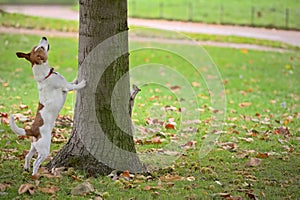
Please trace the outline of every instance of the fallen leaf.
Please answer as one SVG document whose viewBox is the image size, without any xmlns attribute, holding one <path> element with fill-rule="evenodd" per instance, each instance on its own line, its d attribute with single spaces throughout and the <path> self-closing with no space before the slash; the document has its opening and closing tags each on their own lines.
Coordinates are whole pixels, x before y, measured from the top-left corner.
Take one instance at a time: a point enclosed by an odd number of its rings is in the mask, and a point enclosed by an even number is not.
<svg viewBox="0 0 300 200">
<path fill-rule="evenodd" d="M 292 153 L 293 153 L 294 149 L 288 146 L 289 145 L 285 145 L 281 147 L 284 148 L 287 152 Z"/>
<path fill-rule="evenodd" d="M 83 196 L 88 194 L 94 191 L 94 188 L 92 184 L 88 182 L 83 182 L 85 183 L 82 183 L 78 185 L 71 190 L 71 194 L 77 196 Z"/>
<path fill-rule="evenodd" d="M 20 104 L 19 107 L 21 109 L 27 109 L 28 107 L 28 105 L 22 104 Z"/>
<path fill-rule="evenodd" d="M 245 141 L 250 143 L 254 141 L 254 139 L 252 138 L 248 138 L 240 137 L 237 139 L 243 140 L 241 141 Z"/>
<path fill-rule="evenodd" d="M 158 119 L 146 118 L 146 120 L 145 120 L 147 125 L 162 125 L 165 123 L 163 121 Z"/>
<path fill-rule="evenodd" d="M 256 156 L 256 158 L 259 158 L 264 159 L 269 157 L 269 154 L 267 153 L 258 153 Z"/>
<path fill-rule="evenodd" d="M 19 188 L 18 190 L 18 194 L 20 195 L 27 192 L 32 195 L 34 194 L 34 192 L 35 186 L 31 184 L 27 183 L 26 184 L 22 184 Z"/>
<path fill-rule="evenodd" d="M 160 193 L 156 191 L 151 194 L 151 195 L 156 197 L 157 196 L 161 195 L 160 194 Z"/>
<path fill-rule="evenodd" d="M 246 192 L 245 195 L 246 193 L 246 195 L 249 199 L 258 200 L 257 196 L 255 194 Z"/>
<path fill-rule="evenodd" d="M 225 142 L 223 143 L 219 143 L 218 146 L 225 150 L 235 151 L 238 147 L 239 146 L 235 143 L 231 142 Z"/>
<path fill-rule="evenodd" d="M 159 136 L 152 138 L 151 141 L 152 144 L 161 144 L 162 143 Z"/>
<path fill-rule="evenodd" d="M 196 146 L 197 141 L 188 141 L 186 144 L 182 145 L 182 148 L 186 150 L 191 149 L 195 149 L 195 144 Z"/>
<path fill-rule="evenodd" d="M 166 124 L 165 127 L 167 129 L 171 129 L 175 130 L 175 127 L 176 123 L 174 122 L 170 122 Z"/>
<path fill-rule="evenodd" d="M 192 176 L 188 177 L 185 179 L 191 182 L 196 180 L 196 178 Z"/>
<path fill-rule="evenodd" d="M 250 106 L 252 103 L 250 102 L 243 102 L 239 104 L 239 108 L 240 107 L 242 108 Z"/>
<path fill-rule="evenodd" d="M 9 83 L 5 82 L 3 83 L 2 84 L 3 87 L 8 87 L 9 85 Z"/>
<path fill-rule="evenodd" d="M 30 109 L 24 112 L 22 113 L 25 115 L 31 115 L 32 113 L 32 111 Z"/>
<path fill-rule="evenodd" d="M 50 186 L 48 187 L 42 188 L 38 188 L 38 190 L 44 193 L 49 194 L 55 194 L 58 190 L 59 192 L 59 188 L 56 186 Z"/>
<path fill-rule="evenodd" d="M 167 176 L 163 176 L 159 178 L 161 181 L 170 182 L 182 180 L 182 177 L 181 177 L 177 175 L 172 176 L 170 175 L 165 175 Z"/>
<path fill-rule="evenodd" d="M 131 176 L 128 170 L 125 171 L 120 174 L 120 177 L 127 178 L 129 178 L 127 179 L 131 178 Z"/>
<path fill-rule="evenodd" d="M 177 111 L 177 108 L 173 106 L 166 105 L 163 109 L 166 111 Z"/>
<path fill-rule="evenodd" d="M 192 82 L 192 86 L 197 87 L 199 87 L 201 85 L 197 82 Z"/>
<path fill-rule="evenodd" d="M 152 186 L 146 185 L 148 186 L 145 186 L 143 190 L 148 191 L 153 190 L 157 190 L 162 189 L 162 186 Z"/>
<path fill-rule="evenodd" d="M 262 160 L 258 158 L 251 158 L 246 164 L 246 166 L 248 166 L 252 167 L 257 166 L 261 164 Z"/>
<path fill-rule="evenodd" d="M 0 191 L 2 191 L 2 192 L 6 190 L 7 188 L 11 187 L 11 184 L 6 182 L 2 183 L 0 185 Z"/>
<path fill-rule="evenodd" d="M 272 104 L 276 104 L 278 102 L 275 100 L 270 100 L 271 105 Z"/>
<path fill-rule="evenodd" d="M 215 196 L 219 196 L 226 199 L 226 198 L 230 198 L 231 194 L 230 196 L 230 193 L 217 193 L 213 195 Z"/>
<path fill-rule="evenodd" d="M 171 86 L 170 89 L 174 91 L 180 90 L 182 88 L 180 86 L 174 85 L 176 86 Z"/>
<path fill-rule="evenodd" d="M 284 135 L 286 137 L 290 137 L 291 135 L 290 131 L 289 131 L 288 127 L 284 127 L 280 126 L 282 127 L 276 128 L 274 129 L 273 133 L 275 134 Z"/>
<path fill-rule="evenodd" d="M 151 186 L 147 185 L 144 187 L 145 192 L 146 191 L 147 191 L 151 190 Z"/>
<path fill-rule="evenodd" d="M 241 49 L 241 51 L 240 49 L 241 53 L 246 54 L 248 54 L 248 49 Z"/>
</svg>

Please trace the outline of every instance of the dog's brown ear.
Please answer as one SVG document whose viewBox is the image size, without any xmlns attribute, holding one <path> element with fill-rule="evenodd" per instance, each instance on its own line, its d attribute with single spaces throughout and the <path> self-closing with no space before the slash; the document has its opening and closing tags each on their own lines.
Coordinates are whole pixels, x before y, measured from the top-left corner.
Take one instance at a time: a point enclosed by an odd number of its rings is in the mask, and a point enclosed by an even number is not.
<svg viewBox="0 0 300 200">
<path fill-rule="evenodd" d="M 25 54 L 27 53 L 17 52 L 16 54 L 18 58 L 26 58 L 24 59 L 29 60 L 30 54 L 30 53 Z"/>
</svg>

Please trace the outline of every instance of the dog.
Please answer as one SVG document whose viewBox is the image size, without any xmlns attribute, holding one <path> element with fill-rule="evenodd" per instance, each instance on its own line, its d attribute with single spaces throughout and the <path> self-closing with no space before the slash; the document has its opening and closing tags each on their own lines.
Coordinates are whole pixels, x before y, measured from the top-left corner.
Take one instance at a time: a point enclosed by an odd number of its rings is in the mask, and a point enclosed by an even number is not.
<svg viewBox="0 0 300 200">
<path fill-rule="evenodd" d="M 30 161 L 36 152 L 38 153 L 38 157 L 34 162 L 32 176 L 36 175 L 41 164 L 47 157 L 50 152 L 51 134 L 58 114 L 65 103 L 67 92 L 73 90 L 78 90 L 84 88 L 86 84 L 86 80 L 82 80 L 79 84 L 77 81 L 71 83 L 67 82 L 63 76 L 56 72 L 48 65 L 48 53 L 50 46 L 46 37 L 42 37 L 38 45 L 33 48 L 30 53 L 17 52 L 16 54 L 18 58 L 24 58 L 31 63 L 33 74 L 38 86 L 39 94 L 39 102 L 37 112 L 33 123 L 30 129 L 19 128 L 15 123 L 13 114 L 10 117 L 10 121 L 9 123 L 12 131 L 17 134 L 23 136 L 33 136 L 33 139 L 29 153 L 26 155 L 25 159 L 24 170 L 30 171 Z"/>
</svg>

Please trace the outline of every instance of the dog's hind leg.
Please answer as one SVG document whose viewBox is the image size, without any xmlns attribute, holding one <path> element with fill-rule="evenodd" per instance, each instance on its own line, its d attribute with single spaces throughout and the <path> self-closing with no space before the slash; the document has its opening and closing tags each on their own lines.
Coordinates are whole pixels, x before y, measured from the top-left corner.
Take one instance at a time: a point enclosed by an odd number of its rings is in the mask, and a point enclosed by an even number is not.
<svg viewBox="0 0 300 200">
<path fill-rule="evenodd" d="M 43 161 L 47 158 L 48 154 L 42 153 L 38 153 L 38 156 L 36 160 L 34 161 L 33 166 L 33 171 L 32 175 L 36 175 L 40 166 Z"/>
<path fill-rule="evenodd" d="M 29 152 L 25 157 L 25 159 L 24 170 L 29 172 L 30 168 L 30 161 L 33 156 L 36 152 L 36 150 L 34 146 L 35 145 L 31 145 L 30 151 Z"/>
</svg>

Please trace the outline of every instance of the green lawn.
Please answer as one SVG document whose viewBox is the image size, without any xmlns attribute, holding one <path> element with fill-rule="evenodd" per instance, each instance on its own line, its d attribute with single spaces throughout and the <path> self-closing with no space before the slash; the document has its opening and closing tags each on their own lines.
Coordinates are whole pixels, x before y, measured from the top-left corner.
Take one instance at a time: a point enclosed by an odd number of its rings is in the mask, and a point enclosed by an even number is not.
<svg viewBox="0 0 300 200">
<path fill-rule="evenodd" d="M 292 49 L 296 50 L 300 47 L 293 46 L 282 42 L 266 40 L 253 38 L 249 38 L 236 36 L 226 36 L 206 34 L 189 33 L 175 34 L 171 32 L 154 29 L 147 29 L 147 31 L 143 31 L 140 27 L 133 26 L 129 29 L 135 30 L 134 35 L 142 37 L 153 37 L 173 39 L 180 39 L 188 37 L 198 41 L 209 41 L 224 42 L 246 44 L 253 44 L 272 47 L 287 49 Z M 72 21 L 56 19 L 39 18 L 37 17 L 20 14 L 12 14 L 0 11 L 0 25 L 4 27 L 24 28 L 28 29 L 47 30 L 55 30 L 69 32 L 78 32 L 79 26 L 78 21 Z"/>
<path fill-rule="evenodd" d="M 144 0 L 128 0 L 129 10 L 129 16 L 133 17 L 152 18 L 161 18 L 173 20 L 181 20 L 198 21 L 206 23 L 230 24 L 262 26 L 299 29 L 300 27 L 299 19 L 300 15 L 299 7 L 300 5 L 298 0 L 289 0 L 285 1 L 281 0 L 277 1 L 268 0 L 262 1 L 256 0 L 248 1 L 230 0 L 232 1 L 213 0 L 209 1 L 201 0 L 196 1 L 188 0 L 154 0 L 150 1 Z M 286 20 L 288 20 L 288 24 L 286 24 Z M 288 11 L 288 18 L 286 16 Z"/>
<path fill-rule="evenodd" d="M 49 5 L 53 4 L 58 5 L 58 4 L 65 5 L 72 5 L 76 3 L 78 1 L 74 0 L 62 0 L 64 1 L 58 0 L 38 0 L 40 1 L 34 0 L 0 0 L 0 4 L 49 4 Z"/>
<path fill-rule="evenodd" d="M 73 21 L 57 19 L 41 18 L 39 17 L 29 16 L 21 14 L 15 14 L 7 13 L 3 11 L 0 10 L 0 25 L 4 27 L 26 28 L 27 29 L 48 30 L 54 30 L 70 32 L 78 32 L 79 26 L 78 21 Z"/>
<path fill-rule="evenodd" d="M 0 160 L 0 198 L 7 199 L 83 199 L 99 197 L 106 199 L 169 199 L 171 194 L 173 199 L 223 199 L 227 196 L 249 198 L 254 195 L 259 199 L 296 199 L 300 197 L 299 187 L 300 183 L 299 171 L 300 163 L 299 157 L 300 117 L 299 107 L 300 95 L 300 77 L 299 51 L 280 53 L 209 47 L 202 47 L 174 44 L 162 44 L 150 42 L 134 42 L 129 45 L 136 50 L 130 53 L 130 67 L 133 71 L 145 65 L 147 70 L 138 77 L 133 77 L 133 81 L 138 84 L 144 80 L 154 80 L 150 83 L 139 85 L 143 91 L 138 95 L 134 109 L 133 120 L 138 128 L 134 139 L 142 141 L 135 145 L 145 161 L 149 158 L 157 162 L 149 163 L 155 167 L 167 160 L 159 160 L 161 152 L 170 155 L 165 149 L 170 149 L 184 154 L 175 160 L 171 155 L 171 165 L 152 171 L 148 175 L 136 175 L 131 181 L 124 178 L 114 181 L 107 177 L 86 178 L 84 173 L 69 169 L 60 177 L 53 178 L 45 176 L 36 181 L 30 180 L 30 174 L 21 171 L 24 160 L 23 151 L 29 149 L 29 139 L 20 139 L 12 133 L 6 123 L 6 113 L 19 113 L 25 116 L 33 116 L 38 103 L 36 83 L 33 79 L 30 64 L 23 60 L 18 59 L 15 55 L 16 51 L 28 51 L 40 38 L 36 36 L 0 34 L 0 46 L 0 111 L 1 115 Z M 212 116 L 221 112 L 212 107 L 211 97 L 207 87 L 216 74 L 212 74 L 211 66 L 219 70 L 226 95 L 226 114 L 221 135 L 211 152 L 202 158 L 198 155 L 207 135 L 211 135 L 211 124 L 214 120 Z M 77 39 L 48 37 L 51 47 L 49 55 L 49 64 L 71 81 L 77 76 Z M 65 143 L 71 128 L 65 123 L 57 123 L 51 157 Z M 97 189 L 83 197 L 75 197 L 70 194 L 72 188 L 85 181 L 89 182 Z M 75 94 L 70 94 L 61 115 L 72 115 Z M 26 194 L 18 195 L 18 188 L 25 183 L 35 184 L 34 195 Z M 165 122 L 174 117 L 177 130 L 167 129 L 156 121 Z M 261 163 L 256 166 L 247 166 L 250 158 L 261 158 Z M 184 146 L 189 149 L 185 152 L 178 142 L 191 141 L 195 146 Z M 195 96 L 188 96 L 185 90 L 186 86 L 193 90 Z M 180 119 L 187 116 L 200 116 L 193 121 Z M 186 138 L 190 132 L 184 128 L 190 128 L 196 130 L 192 137 Z M 200 61 L 198 66 L 191 66 L 189 59 Z M 199 104 L 199 109 L 190 111 L 188 107 Z M 159 71 L 157 75 L 150 70 L 158 66 Z M 52 195 L 49 191 L 51 187 L 55 189 Z M 182 52 L 181 56 L 174 52 Z M 28 115 L 28 109 L 33 112 Z M 60 142 L 56 139 L 64 138 Z M 20 109 L 25 105 L 29 107 Z M 189 123 L 188 127 L 183 123 Z M 154 123 L 149 125 L 149 121 Z"/>
<path fill-rule="evenodd" d="M 300 24 L 299 20 L 300 14 L 299 8 L 300 4 L 298 0 L 281 0 L 277 1 L 269 0 L 262 1 L 256 0 L 248 1 L 232 0 L 228 1 L 216 0 L 207 1 L 203 0 L 199 0 L 195 1 L 191 0 L 153 0 L 149 1 L 145 0 L 128 0 L 128 13 L 130 17 L 149 18 L 190 21 L 218 24 L 230 24 L 262 27 L 292 29 L 300 29 Z M 76 4 L 75 0 L 60 1 L 56 0 L 52 1 L 45 0 L 41 1 L 27 0 L 0 0 L 0 4 L 6 3 L 13 4 L 30 4 L 34 3 L 43 4 Z"/>
</svg>

